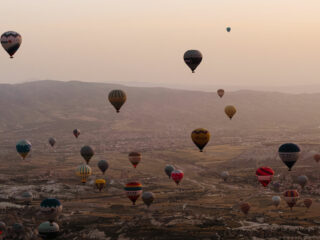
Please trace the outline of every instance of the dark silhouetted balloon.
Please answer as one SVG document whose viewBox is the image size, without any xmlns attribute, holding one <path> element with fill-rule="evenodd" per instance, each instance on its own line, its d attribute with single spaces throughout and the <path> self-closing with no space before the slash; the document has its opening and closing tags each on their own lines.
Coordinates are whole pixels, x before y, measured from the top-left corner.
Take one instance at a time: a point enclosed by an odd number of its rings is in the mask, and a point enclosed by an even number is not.
<svg viewBox="0 0 320 240">
<path fill-rule="evenodd" d="M 55 143 L 56 145 L 56 140 L 54 138 L 50 137 L 48 141 L 52 148 L 53 146 L 54 148 Z"/>
<path fill-rule="evenodd" d="M 148 206 L 146 207 L 151 207 L 149 206 L 153 203 L 155 196 L 152 192 L 143 192 L 142 197 L 143 202 Z"/>
<path fill-rule="evenodd" d="M 202 60 L 202 55 L 200 51 L 196 50 L 189 50 L 185 52 L 184 56 L 184 60 L 185 62 L 189 67 L 192 70 L 193 74 L 195 70 L 201 62 Z"/>
<path fill-rule="evenodd" d="M 80 134 L 80 130 L 78 129 L 74 129 L 73 131 L 73 135 L 77 138 L 78 138 Z"/>
<path fill-rule="evenodd" d="M 85 145 L 87 146 L 84 146 L 82 147 L 80 152 L 82 157 L 83 157 L 87 164 L 88 164 L 90 160 L 93 156 L 94 155 L 94 151 L 92 147 Z"/>
<path fill-rule="evenodd" d="M 31 150 L 32 146 L 31 143 L 27 140 L 23 140 L 19 141 L 16 145 L 16 149 L 18 153 L 22 158 L 23 159 L 25 159 Z"/>
<path fill-rule="evenodd" d="M 166 175 L 170 178 L 169 179 L 171 178 L 171 173 L 176 169 L 171 165 L 166 165 L 165 170 Z"/>
<path fill-rule="evenodd" d="M 204 147 L 206 146 L 210 139 L 210 135 L 209 131 L 203 128 L 197 128 L 199 129 L 195 129 L 191 134 L 192 141 L 193 141 L 195 145 L 199 148 L 200 152 L 202 152 Z"/>
<path fill-rule="evenodd" d="M 227 32 L 231 32 L 231 27 L 227 27 L 226 30 Z"/>
<path fill-rule="evenodd" d="M 98 168 L 103 172 L 101 173 L 105 174 L 105 171 L 108 169 L 109 165 L 107 161 L 105 160 L 100 160 L 98 163 Z"/>
<path fill-rule="evenodd" d="M 251 207 L 249 203 L 242 203 L 240 206 L 241 211 L 246 215 L 247 215 Z"/>
<path fill-rule="evenodd" d="M 300 149 L 298 145 L 291 143 L 286 143 L 280 146 L 278 151 L 279 155 L 280 158 L 283 162 L 289 169 L 290 172 L 291 170 L 291 169 L 298 159 L 299 159 L 300 155 Z"/>
<path fill-rule="evenodd" d="M 304 199 L 304 204 L 307 208 L 308 210 L 310 208 L 312 204 L 312 200 L 310 199 Z"/>
<path fill-rule="evenodd" d="M 134 167 L 135 169 L 141 160 L 142 158 L 142 157 L 141 153 L 137 152 L 130 152 L 128 156 L 129 160 Z"/>
<path fill-rule="evenodd" d="M 221 99 L 224 95 L 225 91 L 222 89 L 218 89 L 217 92 L 218 95 Z"/>
<path fill-rule="evenodd" d="M 42 223 L 38 226 L 38 232 L 40 236 L 44 239 L 52 239 L 56 238 L 59 234 L 60 230 L 58 223 L 52 222 L 47 221 Z"/>
</svg>

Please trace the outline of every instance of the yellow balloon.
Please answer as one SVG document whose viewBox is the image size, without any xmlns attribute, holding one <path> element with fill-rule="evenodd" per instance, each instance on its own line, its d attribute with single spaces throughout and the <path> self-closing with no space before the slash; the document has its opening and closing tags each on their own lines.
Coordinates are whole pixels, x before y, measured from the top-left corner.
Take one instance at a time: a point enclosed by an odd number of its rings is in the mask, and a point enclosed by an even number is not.
<svg viewBox="0 0 320 240">
<path fill-rule="evenodd" d="M 97 179 L 95 182 L 95 184 L 97 188 L 97 190 L 98 188 L 100 192 L 105 186 L 106 184 L 106 181 L 103 179 Z"/>
<path fill-rule="evenodd" d="M 199 148 L 200 152 L 202 152 L 204 147 L 206 146 L 210 139 L 210 135 L 209 131 L 203 128 L 197 128 L 199 129 L 195 129 L 191 134 L 192 141 L 193 141 L 195 145 Z"/>
<path fill-rule="evenodd" d="M 225 112 L 226 114 L 230 119 L 231 120 L 233 116 L 234 116 L 236 112 L 236 108 L 234 106 L 230 105 L 229 105 L 225 107 Z"/>
</svg>

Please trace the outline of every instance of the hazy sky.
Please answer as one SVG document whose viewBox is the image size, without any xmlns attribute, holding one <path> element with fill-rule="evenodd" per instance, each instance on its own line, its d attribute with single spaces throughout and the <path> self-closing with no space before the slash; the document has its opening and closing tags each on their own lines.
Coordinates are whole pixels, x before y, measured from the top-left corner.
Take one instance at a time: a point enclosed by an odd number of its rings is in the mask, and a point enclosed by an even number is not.
<svg viewBox="0 0 320 240">
<path fill-rule="evenodd" d="M 0 31 L 14 30 L 20 33 L 23 39 L 21 47 L 12 61 L 4 50 L 0 50 L 1 82 L 16 82 L 47 79 L 116 82 L 145 82 L 171 84 L 211 84 L 224 86 L 231 85 L 243 86 L 252 85 L 318 84 L 320 80 L 320 13 L 320 0 L 314 0 L 104 0 L 12 0 L 2 2 L 0 10 Z M 203 54 L 204 60 L 193 75 L 182 60 L 183 53 L 189 49 L 199 49 Z M 225 32 L 226 26 L 232 26 L 232 33 Z"/>
</svg>

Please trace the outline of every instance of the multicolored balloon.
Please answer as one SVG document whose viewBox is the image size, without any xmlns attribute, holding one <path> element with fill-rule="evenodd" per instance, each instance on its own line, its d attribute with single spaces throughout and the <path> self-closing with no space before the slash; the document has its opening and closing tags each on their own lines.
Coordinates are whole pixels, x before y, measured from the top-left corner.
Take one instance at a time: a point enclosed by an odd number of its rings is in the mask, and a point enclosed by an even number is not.
<svg viewBox="0 0 320 240">
<path fill-rule="evenodd" d="M 275 207 L 278 207 L 281 201 L 281 197 L 279 196 L 273 196 L 272 198 L 272 202 Z"/>
<path fill-rule="evenodd" d="M 176 169 L 171 165 L 166 165 L 165 169 L 164 169 L 166 174 L 169 178 L 170 180 L 171 176 L 171 173 Z"/>
<path fill-rule="evenodd" d="M 32 146 L 31 143 L 27 140 L 23 140 L 19 141 L 16 145 L 16 149 L 18 153 L 22 158 L 23 159 L 25 159 L 31 150 Z"/>
<path fill-rule="evenodd" d="M 155 198 L 155 195 L 151 192 L 143 192 L 142 197 L 143 202 L 146 204 L 149 209 L 150 206 L 153 202 Z"/>
<path fill-rule="evenodd" d="M 302 176 L 298 176 L 297 181 L 299 185 L 300 185 L 302 189 L 304 188 L 308 181 L 308 177 L 304 175 L 300 175 Z"/>
<path fill-rule="evenodd" d="M 127 183 L 124 189 L 125 189 L 127 197 L 132 201 L 133 205 L 135 205 L 136 200 L 141 196 L 142 192 L 142 184 L 138 182 L 130 182 L 128 183 Z"/>
<path fill-rule="evenodd" d="M 308 210 L 311 206 L 312 204 L 312 199 L 304 199 L 304 204 Z"/>
<path fill-rule="evenodd" d="M 125 92 L 121 90 L 112 90 L 109 94 L 108 98 L 110 103 L 113 105 L 117 112 L 118 114 L 122 106 L 126 101 L 127 97 Z"/>
<path fill-rule="evenodd" d="M 199 148 L 200 152 L 203 152 L 203 148 L 206 146 L 210 139 L 210 135 L 209 131 L 203 128 L 199 128 L 194 130 L 193 130 L 191 134 L 192 141 L 193 141 L 195 145 Z"/>
<path fill-rule="evenodd" d="M 258 179 L 259 182 L 265 187 L 267 187 L 270 182 L 271 182 L 274 175 L 274 170 L 269 167 L 261 167 L 256 170 L 256 175 Z"/>
<path fill-rule="evenodd" d="M 129 161 L 130 161 L 134 168 L 136 168 L 136 167 L 139 163 L 141 161 L 142 157 L 141 153 L 137 152 L 130 152 L 128 156 L 129 157 Z"/>
<path fill-rule="evenodd" d="M 183 178 L 184 176 L 184 174 L 182 170 L 174 170 L 173 172 L 172 170 L 171 177 L 176 184 L 179 185 L 179 184 Z"/>
<path fill-rule="evenodd" d="M 225 107 L 225 113 L 230 119 L 231 120 L 235 114 L 237 112 L 235 107 L 231 105 L 229 105 Z"/>
<path fill-rule="evenodd" d="M 189 50 L 184 53 L 184 60 L 185 62 L 192 71 L 193 74 L 195 70 L 201 62 L 202 60 L 202 55 L 200 51 L 196 50 Z"/>
<path fill-rule="evenodd" d="M 41 202 L 40 207 L 41 212 L 46 216 L 51 223 L 59 216 L 62 211 L 62 205 L 58 199 L 54 198 L 49 198 L 45 199 Z"/>
<path fill-rule="evenodd" d="M 105 172 L 109 167 L 109 165 L 107 161 L 105 160 L 100 160 L 97 165 L 98 165 L 98 167 L 101 171 L 104 175 L 105 173 Z"/>
<path fill-rule="evenodd" d="M 103 179 L 96 179 L 95 181 L 95 185 L 97 189 L 101 192 L 101 191 L 106 185 L 106 181 Z"/>
<path fill-rule="evenodd" d="M 22 38 L 20 34 L 16 32 L 12 31 L 7 31 L 1 35 L 1 42 L 2 46 L 9 55 L 11 59 L 13 56 L 19 48 L 22 42 Z"/>
<path fill-rule="evenodd" d="M 93 148 L 87 145 L 85 147 L 84 145 L 81 149 L 80 153 L 82 157 L 83 157 L 87 164 L 88 164 L 90 160 L 93 156 L 94 154 L 94 152 Z"/>
<path fill-rule="evenodd" d="M 80 134 L 80 130 L 78 129 L 74 129 L 73 131 L 73 135 L 77 138 L 78 138 Z"/>
<path fill-rule="evenodd" d="M 249 203 L 245 202 L 246 203 L 242 203 L 240 206 L 241 211 L 246 215 L 248 214 L 251 207 Z"/>
<path fill-rule="evenodd" d="M 222 89 L 218 89 L 217 92 L 218 95 L 221 99 L 224 95 L 225 91 Z"/>
<path fill-rule="evenodd" d="M 76 175 L 80 177 L 81 177 L 81 181 L 84 185 L 86 183 L 88 178 L 89 178 L 89 175 L 90 177 L 92 172 L 91 168 L 87 165 L 85 164 L 81 164 L 83 165 L 78 166 L 76 171 Z"/>
<path fill-rule="evenodd" d="M 290 172 L 293 166 L 299 158 L 300 156 L 300 150 L 299 146 L 293 143 L 286 143 L 280 146 L 278 151 L 279 155 L 280 158 L 283 162 L 289 169 Z"/>
<path fill-rule="evenodd" d="M 299 198 L 299 192 L 298 194 L 297 190 L 288 190 L 284 192 L 284 198 L 287 203 L 287 205 L 290 207 L 291 211 L 292 209 L 295 205 L 297 202 Z"/>
<path fill-rule="evenodd" d="M 51 147 L 55 147 L 53 146 L 57 143 L 56 142 L 55 138 L 51 137 L 50 137 L 48 141 L 51 146 Z"/>
</svg>

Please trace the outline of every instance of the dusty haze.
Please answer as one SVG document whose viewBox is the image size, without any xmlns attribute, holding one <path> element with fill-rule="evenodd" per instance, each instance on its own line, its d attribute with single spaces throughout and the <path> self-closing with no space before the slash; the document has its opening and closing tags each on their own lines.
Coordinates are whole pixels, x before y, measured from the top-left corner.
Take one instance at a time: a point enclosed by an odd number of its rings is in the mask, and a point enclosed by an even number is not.
<svg viewBox="0 0 320 240">
<path fill-rule="evenodd" d="M 20 33 L 23 38 L 22 45 L 14 60 L 10 60 L 4 51 L 0 51 L 0 61 L 1 67 L 0 82 L 20 82 L 41 79 L 76 80 L 121 83 L 144 83 L 183 88 L 207 90 L 208 86 L 238 89 L 265 89 L 275 90 L 279 85 L 284 92 L 289 85 L 294 87 L 293 92 L 319 91 L 318 81 L 319 43 L 320 37 L 318 29 L 320 21 L 319 12 L 320 3 L 316 0 L 304 1 L 275 1 L 236 0 L 224 1 L 200 0 L 196 2 L 187 0 L 137 1 L 101 1 L 63 0 L 49 1 L 33 0 L 25 1 L 13 0 L 2 3 L 0 13 L 1 31 L 14 30 Z M 205 57 L 196 74 L 192 74 L 183 62 L 182 55 L 186 49 L 200 49 Z M 226 26 L 231 26 L 233 30 L 229 34 L 225 31 Z M 309 85 L 307 89 L 300 86 Z"/>
</svg>

